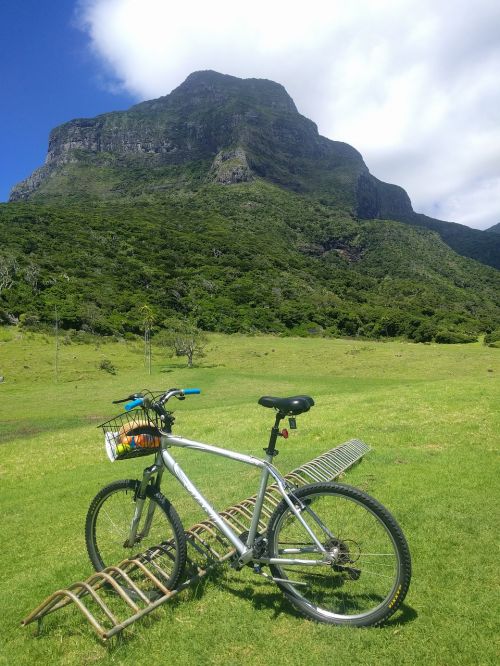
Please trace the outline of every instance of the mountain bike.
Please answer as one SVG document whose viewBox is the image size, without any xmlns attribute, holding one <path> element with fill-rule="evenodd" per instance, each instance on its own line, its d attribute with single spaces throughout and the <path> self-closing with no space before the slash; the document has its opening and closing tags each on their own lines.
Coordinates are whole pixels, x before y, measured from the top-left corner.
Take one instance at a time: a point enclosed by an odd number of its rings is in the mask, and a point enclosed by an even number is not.
<svg viewBox="0 0 500 666">
<path fill-rule="evenodd" d="M 165 408 L 171 398 L 183 399 L 201 390 L 173 388 L 161 393 L 141 392 L 114 403 L 127 402 L 124 413 L 102 425 L 108 456 L 112 461 L 154 454 L 154 463 L 144 469 L 142 479 L 115 481 L 101 490 L 92 501 L 86 519 L 86 544 L 91 561 L 97 572 L 139 552 L 161 563 L 161 570 L 169 572 L 163 582 L 168 589 L 174 589 L 182 578 L 187 556 L 186 536 L 180 519 L 174 507 L 160 491 L 164 470 L 170 472 L 204 511 L 234 548 L 232 567 L 237 570 L 249 565 L 256 574 L 272 580 L 299 611 L 307 617 L 324 623 L 360 626 L 378 625 L 388 618 L 401 606 L 409 587 L 411 575 L 411 556 L 405 536 L 391 513 L 376 500 L 357 488 L 334 482 L 315 483 L 297 488 L 284 479 L 273 463 L 278 437 L 287 437 L 287 430 L 280 430 L 281 420 L 289 418 L 291 427 L 296 427 L 296 417 L 314 407 L 314 399 L 305 395 L 282 398 L 263 395 L 257 403 L 276 412 L 264 459 L 177 436 L 172 433 L 174 415 Z M 186 474 L 171 453 L 176 447 L 193 450 L 225 458 L 258 468 L 261 474 L 249 530 L 240 535 L 224 520 Z M 281 499 L 269 520 L 266 533 L 260 535 L 258 527 L 267 486 L 270 478 L 278 489 Z"/>
</svg>

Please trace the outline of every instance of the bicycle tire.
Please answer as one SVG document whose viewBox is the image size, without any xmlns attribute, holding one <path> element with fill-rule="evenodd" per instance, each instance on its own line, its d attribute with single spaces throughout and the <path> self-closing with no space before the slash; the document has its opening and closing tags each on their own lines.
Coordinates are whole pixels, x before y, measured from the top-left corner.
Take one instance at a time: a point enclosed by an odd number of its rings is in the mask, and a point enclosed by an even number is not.
<svg viewBox="0 0 500 666">
<path fill-rule="evenodd" d="M 336 560 L 329 564 L 303 565 L 270 564 L 272 576 L 282 580 L 276 582 L 290 602 L 303 614 L 314 620 L 330 624 L 361 626 L 376 626 L 388 619 L 401 605 L 407 593 L 411 578 L 411 557 L 407 542 L 401 529 L 390 512 L 372 497 L 353 487 L 335 483 L 319 483 L 305 486 L 293 492 L 289 497 L 296 503 L 295 497 L 307 508 L 300 513 L 327 551 L 336 555 Z M 320 560 L 319 550 L 283 499 L 270 518 L 267 535 L 269 555 L 273 558 Z M 319 527 L 312 514 L 319 517 L 330 533 Z"/>
<path fill-rule="evenodd" d="M 86 544 L 89 557 L 96 571 L 100 571 L 109 566 L 116 565 L 126 559 L 133 559 L 146 553 L 146 557 L 158 564 L 160 569 L 153 567 L 152 572 L 169 589 L 174 589 L 183 575 L 187 554 L 187 547 L 184 529 L 177 513 L 171 503 L 159 492 L 148 486 L 146 490 L 146 498 L 138 534 L 143 526 L 150 502 L 154 503 L 153 521 L 148 534 L 138 538 L 132 548 L 125 546 L 135 508 L 136 495 L 140 485 L 140 480 L 118 480 L 101 489 L 91 502 L 86 518 L 85 533 Z M 151 585 L 154 591 L 148 594 L 149 598 L 158 597 L 162 595 Z M 159 545 L 163 547 L 159 550 L 154 548 Z M 135 576 L 140 577 L 140 573 L 136 572 Z"/>
</svg>

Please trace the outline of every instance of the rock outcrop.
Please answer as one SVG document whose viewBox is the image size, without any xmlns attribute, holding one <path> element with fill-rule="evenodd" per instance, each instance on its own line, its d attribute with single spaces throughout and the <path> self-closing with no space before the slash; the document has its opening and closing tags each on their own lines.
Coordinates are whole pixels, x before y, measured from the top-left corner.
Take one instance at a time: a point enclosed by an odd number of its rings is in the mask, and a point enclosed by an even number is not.
<svg viewBox="0 0 500 666">
<path fill-rule="evenodd" d="M 210 180 L 226 185 L 245 182 L 253 181 L 253 176 L 248 164 L 245 152 L 240 146 L 232 150 L 223 150 L 218 153 L 215 158 L 210 173 Z"/>
</svg>

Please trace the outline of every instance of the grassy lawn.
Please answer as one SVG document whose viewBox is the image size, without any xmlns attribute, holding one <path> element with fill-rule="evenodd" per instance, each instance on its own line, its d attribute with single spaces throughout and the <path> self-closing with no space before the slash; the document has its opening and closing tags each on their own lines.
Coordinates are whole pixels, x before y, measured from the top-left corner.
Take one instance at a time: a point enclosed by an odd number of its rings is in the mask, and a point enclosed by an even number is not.
<svg viewBox="0 0 500 666">
<path fill-rule="evenodd" d="M 2 535 L 0 595 L 0 664 L 30 664 L 270 664 L 498 664 L 498 571 L 500 351 L 477 344 L 448 346 L 337 340 L 283 339 L 269 337 L 211 336 L 209 353 L 199 366 L 189 370 L 180 363 L 155 354 L 152 377 L 146 373 L 140 343 L 62 344 L 59 356 L 59 377 L 55 382 L 53 339 L 0 329 L 0 439 L 0 460 Z M 110 401 L 146 387 L 161 389 L 173 386 L 199 386 L 203 393 L 176 404 L 176 433 L 260 456 L 272 422 L 271 412 L 256 405 L 260 395 L 307 393 L 316 399 L 316 407 L 298 418 L 298 429 L 287 442 L 280 442 L 277 465 L 284 473 L 350 437 L 358 437 L 374 449 L 344 480 L 373 494 L 394 513 L 408 537 L 413 559 L 413 580 L 403 609 L 381 628 L 365 630 L 318 625 L 299 616 L 274 586 L 246 571 L 238 573 L 225 569 L 103 645 L 89 626 L 72 607 L 47 617 L 38 636 L 34 625 L 21 629 L 20 620 L 53 591 L 91 574 L 84 543 L 84 520 L 90 500 L 103 485 L 119 478 L 137 478 L 145 462 L 138 460 L 108 463 L 96 425 L 117 413 Z M 179 451 L 178 460 L 220 509 L 254 492 L 257 477 L 252 469 L 187 451 Z M 166 478 L 163 489 L 188 527 L 201 513 L 173 479 Z M 115 376 L 97 369 L 101 359 L 108 359 L 118 368 Z"/>
</svg>

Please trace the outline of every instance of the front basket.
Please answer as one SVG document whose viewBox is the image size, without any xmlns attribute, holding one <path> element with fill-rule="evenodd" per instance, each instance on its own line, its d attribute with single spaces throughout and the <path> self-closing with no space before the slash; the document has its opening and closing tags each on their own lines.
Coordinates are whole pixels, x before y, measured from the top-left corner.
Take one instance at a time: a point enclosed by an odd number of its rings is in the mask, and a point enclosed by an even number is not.
<svg viewBox="0 0 500 666">
<path fill-rule="evenodd" d="M 156 425 L 149 420 L 146 413 L 142 410 L 133 410 L 133 411 L 121 414 L 114 418 L 100 425 L 104 432 L 106 452 L 110 461 L 121 460 L 155 454 L 161 446 L 161 434 Z"/>
</svg>

